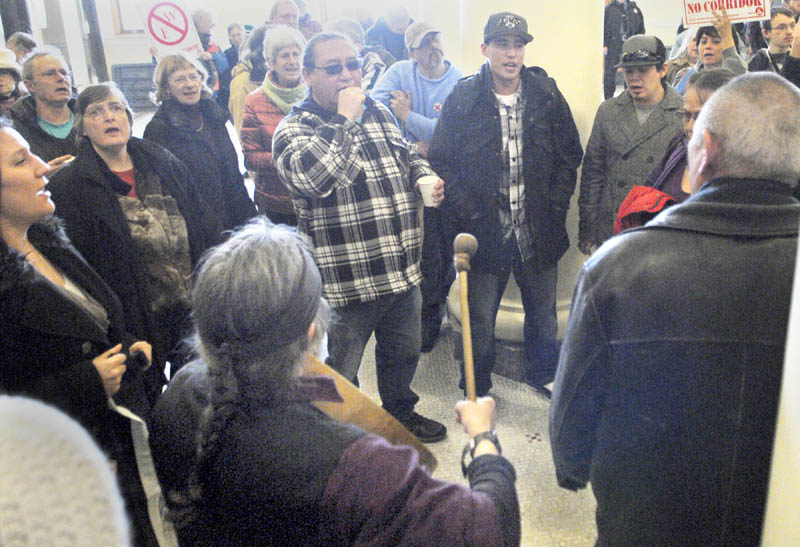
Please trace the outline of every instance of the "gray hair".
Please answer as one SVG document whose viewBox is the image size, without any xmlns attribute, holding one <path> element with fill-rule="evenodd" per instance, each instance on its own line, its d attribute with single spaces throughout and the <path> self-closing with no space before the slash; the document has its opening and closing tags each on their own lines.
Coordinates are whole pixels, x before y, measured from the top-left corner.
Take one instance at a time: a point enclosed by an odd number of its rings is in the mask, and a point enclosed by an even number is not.
<svg viewBox="0 0 800 547">
<path fill-rule="evenodd" d="M 299 367 L 310 344 L 306 333 L 313 322 L 316 326 L 316 334 L 321 337 L 327 327 L 329 308 L 322 298 L 320 273 L 296 233 L 284 227 L 274 225 L 264 217 L 258 217 L 236 231 L 227 241 L 212 249 L 203 258 L 193 292 L 193 312 L 198 350 L 211 369 L 225 369 L 236 377 L 241 396 L 270 402 L 292 396 Z"/>
<path fill-rule="evenodd" d="M 780 76 L 767 72 L 757 72 L 739 76 L 713 94 L 703 107 L 694 127 L 692 140 L 702 139 L 706 129 L 712 134 L 719 146 L 719 161 L 713 165 L 714 176 L 725 176 L 774 180 L 794 186 L 800 177 L 800 107 L 800 90 Z"/>
<path fill-rule="evenodd" d="M 268 64 L 274 61 L 279 51 L 287 47 L 296 46 L 301 54 L 306 44 L 305 39 L 301 32 L 294 28 L 283 25 L 278 25 L 268 31 L 265 36 L 263 47 L 263 55 Z"/>
<path fill-rule="evenodd" d="M 205 19 L 212 21 L 214 20 L 214 14 L 209 10 L 200 8 L 195 10 L 191 12 L 191 16 L 193 21 L 196 25 L 200 20 Z"/>
<path fill-rule="evenodd" d="M 22 80 L 33 80 L 33 61 L 37 58 L 49 55 L 59 60 L 66 69 L 69 70 L 69 66 L 65 58 L 60 50 L 53 46 L 41 46 L 34 49 L 22 59 Z"/>
<path fill-rule="evenodd" d="M 359 44 L 363 46 L 366 42 L 364 30 L 360 23 L 356 19 L 344 17 L 328 22 L 325 27 L 325 31 L 337 32 L 348 36 L 355 44 Z"/>
<path fill-rule="evenodd" d="M 296 9 L 298 9 L 296 4 L 291 0 L 276 0 L 272 5 L 269 14 L 268 18 L 268 22 L 272 20 L 277 14 L 279 6 L 286 4 L 293 6 Z M 298 14 L 299 16 L 299 9 Z"/>
</svg>

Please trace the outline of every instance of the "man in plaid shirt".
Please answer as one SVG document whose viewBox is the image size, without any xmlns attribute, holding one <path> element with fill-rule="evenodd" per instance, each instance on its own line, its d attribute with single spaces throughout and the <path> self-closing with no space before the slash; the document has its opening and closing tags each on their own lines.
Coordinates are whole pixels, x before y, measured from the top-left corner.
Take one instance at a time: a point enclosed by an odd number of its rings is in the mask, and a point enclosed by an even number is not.
<svg viewBox="0 0 800 547">
<path fill-rule="evenodd" d="M 277 128 L 273 140 L 273 156 L 280 177 L 290 191 L 298 220 L 297 229 L 312 252 L 323 279 L 323 294 L 336 311 L 329 333 L 329 364 L 355 384 L 365 345 L 374 331 L 376 339 L 376 365 L 379 391 L 384 407 L 424 442 L 440 441 L 446 434 L 446 426 L 413 412 L 418 397 L 410 388 L 420 355 L 421 337 L 420 255 L 421 233 L 418 212 L 420 198 L 414 186 L 419 177 L 434 174 L 427 162 L 404 140 L 391 113 L 384 106 L 367 98 L 361 89 L 360 65 L 352 41 L 338 33 L 322 33 L 309 40 L 303 55 L 304 77 L 310 92 L 307 100 L 295 107 Z M 444 199 L 443 184 L 440 180 L 433 193 L 437 205 Z"/>
</svg>

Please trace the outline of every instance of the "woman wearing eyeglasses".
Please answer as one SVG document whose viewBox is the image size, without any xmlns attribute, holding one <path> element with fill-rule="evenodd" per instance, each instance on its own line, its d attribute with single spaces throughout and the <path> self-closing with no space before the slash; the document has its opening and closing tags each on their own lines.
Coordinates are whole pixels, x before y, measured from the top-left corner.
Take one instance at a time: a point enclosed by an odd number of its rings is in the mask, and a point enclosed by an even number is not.
<svg viewBox="0 0 800 547">
<path fill-rule="evenodd" d="M 270 68 L 261 86 L 246 97 L 240 137 L 246 167 L 255 174 L 255 201 L 260 211 L 274 222 L 293 226 L 297 224 L 291 199 L 286 187 L 279 179 L 272 155 L 272 137 L 278 124 L 289 112 L 294 105 L 302 101 L 308 92 L 301 75 L 302 65 L 301 58 L 305 40 L 298 30 L 285 26 L 277 26 L 268 32 L 264 41 L 263 54 Z"/>
<path fill-rule="evenodd" d="M 217 242 L 222 229 L 216 217 L 200 197 L 193 179 L 184 165 L 160 145 L 131 136 L 132 114 L 122 93 L 112 82 L 87 87 L 78 97 L 76 112 L 76 129 L 81 139 L 76 160 L 53 175 L 49 188 L 71 241 L 121 300 L 127 328 L 135 335 L 152 343 L 155 363 L 150 380 L 152 395 L 158 394 L 162 383 L 164 362 L 170 360 L 174 370 L 186 359 L 179 345 L 190 325 L 188 297 L 193 267 L 205 249 Z"/>
<path fill-rule="evenodd" d="M 144 138 L 159 144 L 177 156 L 189 169 L 195 184 L 201 196 L 213 209 L 225 229 L 232 229 L 242 224 L 257 213 L 247 193 L 239 166 L 237 156 L 226 126 L 228 114 L 213 101 L 211 90 L 204 83 L 206 79 L 206 71 L 199 63 L 182 53 L 164 56 L 160 61 L 155 71 L 154 80 L 156 87 L 155 102 L 160 105 L 144 132 Z"/>
<path fill-rule="evenodd" d="M 694 74 L 690 77 L 684 99 L 684 108 L 680 112 L 682 117 L 683 129 L 671 141 L 664 156 L 651 173 L 645 185 L 654 187 L 671 195 L 679 203 L 684 201 L 690 197 L 689 175 L 687 169 L 687 145 L 692 136 L 693 126 L 703 105 L 715 91 L 735 77 L 735 73 L 723 68 L 717 68 Z"/>
</svg>

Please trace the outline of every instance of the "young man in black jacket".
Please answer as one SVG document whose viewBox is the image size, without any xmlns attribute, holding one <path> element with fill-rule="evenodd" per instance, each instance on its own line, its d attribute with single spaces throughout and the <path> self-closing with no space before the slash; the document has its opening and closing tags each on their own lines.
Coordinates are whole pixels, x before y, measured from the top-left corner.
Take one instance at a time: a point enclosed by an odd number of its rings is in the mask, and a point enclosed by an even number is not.
<svg viewBox="0 0 800 547">
<path fill-rule="evenodd" d="M 569 246 L 565 220 L 582 155 L 579 137 L 569 106 L 553 81 L 541 67 L 526 68 L 523 63 L 526 44 L 532 40 L 524 18 L 507 12 L 491 15 L 485 27 L 482 53 L 489 59 L 476 74 L 459 82 L 445 103 L 428 154 L 434 170 L 445 182 L 444 225 L 454 233 L 470 232 L 478 239 L 479 247 L 471 262 L 469 293 L 477 392 L 483 396 L 491 387 L 490 374 L 495 362 L 494 326 L 502 294 L 512 270 L 521 290 L 525 315 L 525 371 L 528 381 L 539 387 L 551 381 L 558 355 L 555 299 L 558 261 Z"/>
</svg>

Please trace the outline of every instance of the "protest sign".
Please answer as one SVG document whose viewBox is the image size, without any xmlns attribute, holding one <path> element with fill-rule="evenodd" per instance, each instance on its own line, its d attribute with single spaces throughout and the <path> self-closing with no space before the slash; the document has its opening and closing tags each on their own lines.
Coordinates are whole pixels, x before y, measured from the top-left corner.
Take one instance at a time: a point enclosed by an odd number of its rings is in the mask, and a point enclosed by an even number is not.
<svg viewBox="0 0 800 547">
<path fill-rule="evenodd" d="M 159 58 L 177 51 L 183 51 L 193 58 L 199 57 L 204 52 L 193 22 L 183 5 L 179 1 L 171 0 L 169 1 L 147 1 L 139 2 L 138 7 L 144 23 L 144 28 L 157 52 Z"/>
<path fill-rule="evenodd" d="M 725 9 L 731 22 L 744 22 L 768 19 L 770 11 L 770 0 L 684 0 L 684 21 L 686 26 L 692 26 L 712 24 L 713 20 L 712 12 Z"/>
</svg>

